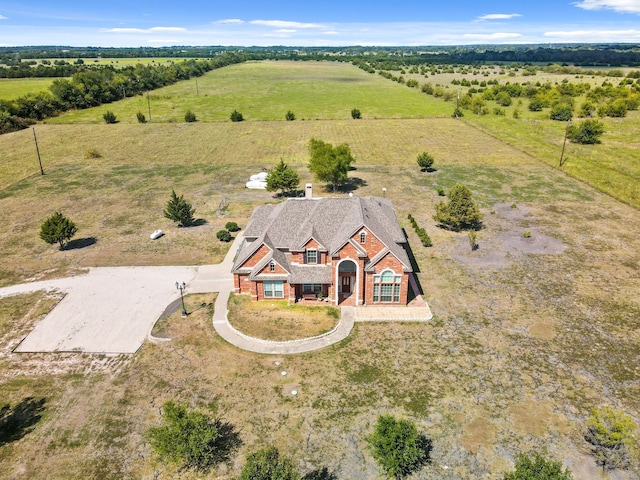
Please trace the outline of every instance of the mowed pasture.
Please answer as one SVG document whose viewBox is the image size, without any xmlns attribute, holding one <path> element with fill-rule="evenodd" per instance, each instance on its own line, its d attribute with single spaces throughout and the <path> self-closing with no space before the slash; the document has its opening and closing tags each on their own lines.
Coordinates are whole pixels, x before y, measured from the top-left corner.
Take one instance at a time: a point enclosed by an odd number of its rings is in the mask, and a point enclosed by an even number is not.
<svg viewBox="0 0 640 480">
<path fill-rule="evenodd" d="M 228 246 L 215 240 L 215 232 L 231 219 L 244 227 L 254 206 L 275 200 L 270 193 L 243 189 L 248 176 L 283 159 L 299 171 L 303 183 L 311 180 L 306 145 L 310 138 L 349 144 L 356 159 L 350 190 L 356 195 L 384 195 L 394 202 L 420 270 L 418 277 L 435 318 L 429 323 L 360 323 L 346 340 L 327 349 L 302 355 L 277 357 L 238 351 L 214 334 L 209 306 L 182 320 L 178 311 L 165 322 L 163 331 L 172 342 L 145 345 L 135 356 L 106 357 L 77 354 L 17 355 L 10 351 L 57 300 L 41 294 L 0 299 L 0 397 L 13 405 L 29 397 L 46 398 L 42 416 L 32 432 L 0 447 L 0 477 L 5 478 L 172 478 L 234 478 L 248 453 L 272 444 L 293 457 L 304 473 L 325 466 L 340 479 L 382 479 L 363 441 L 381 412 L 411 418 L 433 442 L 432 463 L 413 477 L 425 479 L 498 478 L 513 465 L 516 452 L 548 449 L 549 456 L 564 461 L 578 480 L 597 478 L 598 470 L 583 439 L 590 408 L 610 403 L 640 419 L 640 338 L 636 327 L 640 312 L 640 224 L 637 211 L 465 121 L 448 118 L 371 120 L 363 107 L 364 120 L 279 121 L 95 125 L 40 125 L 36 127 L 46 175 L 40 176 L 31 130 L 0 136 L 0 211 L 3 285 L 45 275 L 59 276 L 93 265 L 200 263 L 220 261 Z M 156 462 L 143 438 L 146 428 L 160 422 L 160 406 L 169 399 L 185 402 L 235 424 L 244 443 L 232 463 L 202 476 Z M 448 188 L 459 182 L 469 185 L 485 217 L 477 251 L 471 251 L 465 234 L 440 230 L 432 219 L 438 187 Z M 57 209 L 77 221 L 79 238 L 96 239 L 62 253 L 38 239 L 40 221 Z M 161 216 L 172 187 L 192 202 L 205 225 L 180 230 Z M 406 218 L 409 213 L 429 232 L 435 246 L 423 248 Z M 414 157 L 424 149 L 435 155 L 435 173 L 420 173 Z M 223 196 L 230 205 L 224 219 L 214 214 Z M 158 227 L 168 235 L 152 243 L 147 235 Z M 90 148 L 102 154 L 100 158 L 84 158 Z M 332 195 L 316 183 L 316 195 Z M 414 90 L 383 80 L 398 91 Z M 616 478 L 637 478 L 637 469 Z"/>
<path fill-rule="evenodd" d="M 149 97 L 140 95 L 113 104 L 67 113 L 47 121 L 47 123 L 104 123 L 102 116 L 106 110 L 113 111 L 121 123 L 137 123 L 136 113 L 140 111 L 149 119 L 149 103 L 152 122 L 183 122 L 187 109 L 193 112 L 201 122 L 228 121 L 233 110 L 241 112 L 246 120 L 284 120 L 287 111 L 291 110 L 298 120 L 331 119 L 351 119 L 351 109 L 356 108 L 361 110 L 363 118 L 417 118 L 446 116 L 450 114 L 449 107 L 441 102 L 420 94 L 417 90 L 402 89 L 378 76 L 367 73 L 347 63 L 270 61 L 266 62 L 248 62 L 212 71 L 201 77 L 195 78 L 150 92 Z"/>
<path fill-rule="evenodd" d="M 48 91 L 55 78 L 18 78 L 10 79 L 2 78 L 0 81 L 0 100 L 12 100 L 25 95 L 38 93 L 42 91 Z"/>
</svg>

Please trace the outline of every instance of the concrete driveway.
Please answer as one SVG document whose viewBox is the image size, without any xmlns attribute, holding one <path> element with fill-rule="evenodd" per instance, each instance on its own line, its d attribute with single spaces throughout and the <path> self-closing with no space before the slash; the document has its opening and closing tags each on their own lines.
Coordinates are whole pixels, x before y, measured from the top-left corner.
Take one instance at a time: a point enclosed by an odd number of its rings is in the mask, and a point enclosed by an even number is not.
<svg viewBox="0 0 640 480">
<path fill-rule="evenodd" d="M 66 294 L 59 304 L 42 320 L 16 348 L 15 352 L 67 352 L 72 351 L 96 353 L 134 353 L 139 349 L 156 320 L 170 302 L 180 295 L 175 286 L 176 281 L 190 282 L 197 274 L 196 267 L 114 267 L 110 268 L 91 268 L 88 274 L 53 280 L 20 285 L 0 289 L 0 296 L 4 296 L 40 290 L 58 290 Z"/>
</svg>

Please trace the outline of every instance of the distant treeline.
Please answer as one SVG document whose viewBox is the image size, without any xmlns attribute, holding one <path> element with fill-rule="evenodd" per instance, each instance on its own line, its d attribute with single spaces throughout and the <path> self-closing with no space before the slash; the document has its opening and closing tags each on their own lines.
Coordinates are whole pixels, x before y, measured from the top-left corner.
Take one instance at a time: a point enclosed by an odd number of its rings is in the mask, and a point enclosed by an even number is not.
<svg viewBox="0 0 640 480">
<path fill-rule="evenodd" d="M 582 66 L 604 66 L 608 67 L 631 66 L 640 66 L 640 44 L 567 44 L 563 45 L 508 45 L 504 46 L 490 45 L 481 46 L 367 47 L 360 46 L 338 47 L 223 47 L 219 46 L 201 47 L 121 48 L 79 47 L 0 47 L 0 64 L 15 67 L 25 60 L 44 59 L 148 58 L 210 58 L 231 53 L 241 54 L 254 59 L 289 59 L 302 60 L 331 59 L 336 60 L 342 57 L 349 61 L 363 57 L 371 61 L 387 60 L 395 64 L 413 65 L 429 63 L 448 64 L 462 63 L 467 64 L 492 62 L 507 63 L 511 62 L 526 63 L 564 63 Z"/>
<path fill-rule="evenodd" d="M 247 59 L 242 55 L 235 53 L 227 53 L 211 59 L 191 59 L 164 65 L 144 65 L 140 64 L 118 68 L 110 65 L 76 65 L 77 69 L 70 78 L 59 78 L 54 80 L 49 90 L 27 95 L 11 100 L 0 100 L 0 134 L 25 128 L 33 122 L 53 116 L 70 109 L 82 109 L 100 105 L 136 95 L 194 77 L 200 76 L 208 71 L 235 63 L 241 63 Z"/>
</svg>

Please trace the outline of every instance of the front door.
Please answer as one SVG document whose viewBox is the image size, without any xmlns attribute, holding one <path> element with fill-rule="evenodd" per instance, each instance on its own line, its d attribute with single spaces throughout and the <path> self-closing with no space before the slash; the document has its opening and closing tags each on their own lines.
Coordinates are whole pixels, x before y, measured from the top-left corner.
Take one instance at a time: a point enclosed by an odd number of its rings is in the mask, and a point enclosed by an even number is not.
<svg viewBox="0 0 640 480">
<path fill-rule="evenodd" d="M 351 278 L 353 277 L 346 275 L 348 276 L 342 276 L 342 286 L 341 290 L 343 294 L 350 294 L 351 292 Z"/>
</svg>

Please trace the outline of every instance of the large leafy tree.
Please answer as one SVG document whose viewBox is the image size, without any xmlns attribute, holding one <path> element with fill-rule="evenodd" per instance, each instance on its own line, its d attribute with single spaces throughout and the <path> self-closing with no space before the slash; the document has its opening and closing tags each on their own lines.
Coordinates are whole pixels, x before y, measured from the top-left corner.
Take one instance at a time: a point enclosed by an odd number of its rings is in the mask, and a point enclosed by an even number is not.
<svg viewBox="0 0 640 480">
<path fill-rule="evenodd" d="M 146 433 L 146 438 L 156 455 L 162 459 L 176 464 L 183 468 L 193 468 L 204 472 L 217 464 L 228 461 L 233 453 L 242 443 L 237 432 L 232 425 L 213 419 L 201 412 L 188 410 L 186 405 L 170 401 L 163 405 L 164 416 L 162 425 L 149 428 Z"/>
<path fill-rule="evenodd" d="M 78 230 L 73 221 L 72 221 L 59 212 L 55 212 L 42 223 L 40 230 L 40 238 L 49 244 L 59 243 L 60 250 L 64 250 L 67 243 L 77 232 Z"/>
<path fill-rule="evenodd" d="M 164 211 L 164 216 L 169 219 L 176 222 L 183 227 L 187 227 L 193 224 L 195 210 L 190 203 L 185 200 L 183 195 L 178 197 L 175 191 L 172 189 L 172 194 L 170 199 L 167 203 L 166 207 Z"/>
<path fill-rule="evenodd" d="M 627 468 L 632 458 L 638 455 L 638 442 L 634 436 L 636 425 L 632 417 L 607 405 L 599 409 L 594 409 L 588 421 L 588 426 L 585 438 L 591 444 L 598 463 L 603 469 Z"/>
<path fill-rule="evenodd" d="M 373 432 L 366 438 L 371 454 L 387 475 L 396 479 L 402 479 L 419 469 L 430 461 L 431 442 L 423 435 L 418 432 L 415 424 L 407 420 L 397 419 L 391 415 L 380 415 Z"/>
<path fill-rule="evenodd" d="M 539 454 L 535 453 L 533 459 L 524 454 L 518 454 L 516 458 L 515 471 L 513 472 L 504 474 L 504 480 L 572 480 L 573 477 L 568 469 L 563 469 L 561 462 L 547 460 Z"/>
<path fill-rule="evenodd" d="M 436 213 L 433 218 L 443 227 L 455 231 L 459 231 L 465 229 L 471 229 L 476 230 L 480 228 L 482 216 L 473 200 L 471 190 L 466 186 L 461 184 L 457 184 L 447 193 L 448 203 L 440 202 L 436 205 Z"/>
<path fill-rule="evenodd" d="M 289 458 L 281 457 L 277 448 L 273 447 L 269 447 L 257 451 L 248 456 L 238 480 L 300 480 L 301 476 Z"/>
<path fill-rule="evenodd" d="M 280 190 L 282 196 L 283 196 L 292 191 L 297 189 L 299 185 L 299 176 L 297 172 L 286 164 L 282 158 L 279 163 L 270 171 L 266 179 L 266 188 L 269 192 Z"/>
<path fill-rule="evenodd" d="M 334 191 L 347 179 L 351 164 L 355 161 L 347 144 L 341 144 L 335 147 L 328 143 L 312 138 L 308 144 L 310 156 L 309 168 L 317 180 L 329 183 Z"/>
</svg>

